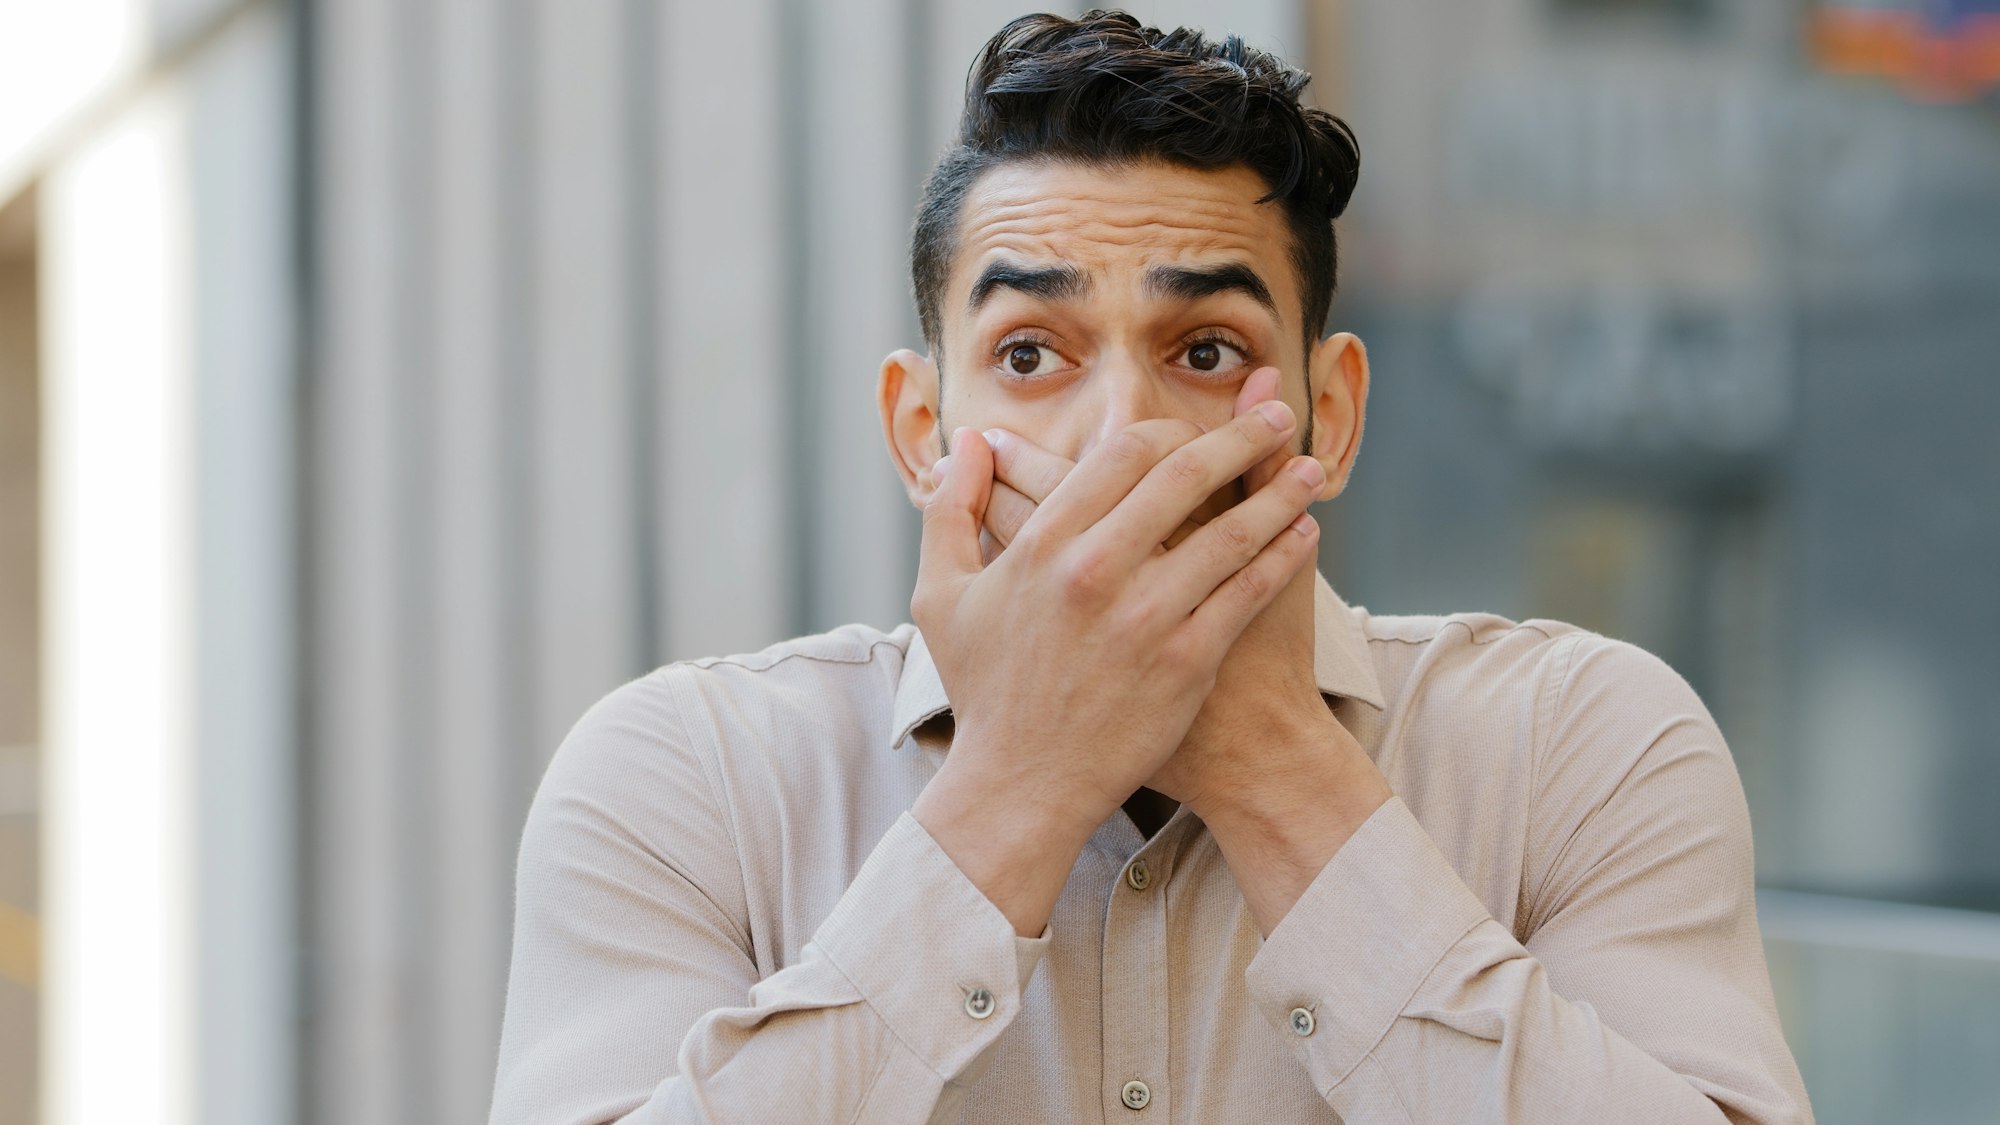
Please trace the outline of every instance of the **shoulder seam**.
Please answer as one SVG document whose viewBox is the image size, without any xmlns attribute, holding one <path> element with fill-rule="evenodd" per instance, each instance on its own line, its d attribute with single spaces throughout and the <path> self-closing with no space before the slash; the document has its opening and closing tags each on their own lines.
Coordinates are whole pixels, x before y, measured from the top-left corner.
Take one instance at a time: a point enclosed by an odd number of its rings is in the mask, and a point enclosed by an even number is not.
<svg viewBox="0 0 2000 1125">
<path fill-rule="evenodd" d="M 1469 644 L 1480 646 L 1491 644 L 1519 630 L 1531 630 L 1541 634 L 1544 638 L 1552 641 L 1562 639 L 1534 621 L 1513 622 L 1505 629 L 1485 640 L 1480 640 L 1479 635 L 1470 622 L 1454 618 L 1444 618 L 1437 629 L 1424 637 L 1386 636 L 1366 636 L 1369 642 L 1412 644 L 1429 644 L 1435 641 L 1453 625 L 1467 630 Z M 1579 628 L 1578 634 L 1588 632 Z"/>
<path fill-rule="evenodd" d="M 862 652 L 849 656 L 803 651 L 788 651 L 764 663 L 756 663 L 744 656 L 730 656 L 708 657 L 678 661 L 666 666 L 670 668 L 683 667 L 704 670 L 723 665 L 740 668 L 752 672 L 764 672 L 793 659 L 799 659 L 822 663 L 856 666 L 872 663 L 876 658 L 875 650 L 880 647 L 898 647 L 892 637 L 885 635 L 869 642 Z"/>
</svg>

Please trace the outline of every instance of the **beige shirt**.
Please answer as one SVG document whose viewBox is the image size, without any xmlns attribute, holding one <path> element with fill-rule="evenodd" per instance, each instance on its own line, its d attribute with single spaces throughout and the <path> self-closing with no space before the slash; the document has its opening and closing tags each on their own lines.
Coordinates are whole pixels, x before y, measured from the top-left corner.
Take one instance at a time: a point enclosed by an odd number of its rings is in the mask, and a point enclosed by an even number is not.
<svg viewBox="0 0 2000 1125">
<path fill-rule="evenodd" d="M 1183 808 L 1149 841 L 1116 812 L 1083 848 L 1044 937 L 1023 940 L 907 812 L 949 747 L 948 701 L 920 634 L 852 626 L 749 655 L 670 665 L 615 691 L 583 718 L 555 756 L 530 814 L 520 856 L 515 942 L 493 1113 L 495 1123 L 674 1122 L 1356 1122 L 1810 1122 L 1810 1107 L 1776 1015 L 1754 909 L 1750 820 L 1731 756 L 1704 706 L 1675 672 L 1639 649 L 1561 624 L 1483 616 L 1383 617 L 1345 606 L 1322 580 L 1316 609 L 1317 683 L 1396 791 L 1333 858 L 1267 940 L 1261 939 L 1211 835 Z"/>
</svg>

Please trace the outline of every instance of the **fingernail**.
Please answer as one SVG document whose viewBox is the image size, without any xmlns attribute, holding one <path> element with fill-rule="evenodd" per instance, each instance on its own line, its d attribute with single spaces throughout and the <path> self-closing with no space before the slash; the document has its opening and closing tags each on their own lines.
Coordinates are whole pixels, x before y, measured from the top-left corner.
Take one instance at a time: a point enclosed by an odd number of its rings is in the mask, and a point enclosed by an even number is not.
<svg viewBox="0 0 2000 1125">
<path fill-rule="evenodd" d="M 1294 461 L 1289 469 L 1309 487 L 1318 487 L 1325 479 L 1324 469 L 1317 460 L 1309 458 L 1301 458 Z"/>
<path fill-rule="evenodd" d="M 983 436 L 990 447 L 997 448 L 1001 441 L 1003 436 L 1003 431 L 996 428 L 983 431 Z"/>
<path fill-rule="evenodd" d="M 1302 514 L 1289 526 L 1292 530 L 1304 537 L 1311 538 L 1317 534 L 1318 528 L 1316 522 L 1307 514 Z"/>
<path fill-rule="evenodd" d="M 1290 429 L 1292 424 L 1292 412 L 1282 403 L 1272 399 L 1258 404 L 1255 408 L 1275 429 L 1282 431 Z"/>
<path fill-rule="evenodd" d="M 931 468 L 931 476 L 934 487 L 943 482 L 946 476 L 951 459 L 951 455 L 945 455 L 934 462 Z"/>
</svg>

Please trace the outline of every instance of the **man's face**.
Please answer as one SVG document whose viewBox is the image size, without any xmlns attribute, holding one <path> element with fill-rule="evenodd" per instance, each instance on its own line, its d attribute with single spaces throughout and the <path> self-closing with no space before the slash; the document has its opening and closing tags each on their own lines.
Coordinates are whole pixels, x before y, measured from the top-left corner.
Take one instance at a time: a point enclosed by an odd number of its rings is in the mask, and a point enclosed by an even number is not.
<svg viewBox="0 0 2000 1125">
<path fill-rule="evenodd" d="M 1280 204 L 1256 202 L 1268 188 L 1247 168 L 1200 171 L 1158 162 L 1115 167 L 1056 162 L 1022 162 L 990 169 L 969 191 L 960 216 L 957 250 L 941 305 L 942 342 L 928 363 L 904 350 L 886 360 L 880 399 L 889 443 L 917 503 L 927 491 L 924 469 L 938 455 L 936 427 L 1003 428 L 1074 461 L 1131 422 L 1172 416 L 1210 429 L 1227 422 L 1242 382 L 1260 366 L 1280 368 L 1279 396 L 1302 416 L 1313 410 L 1315 454 L 1325 453 L 1331 494 L 1359 433 L 1359 398 L 1366 395 L 1365 358 L 1351 335 L 1324 341 L 1313 350 L 1315 373 L 1359 366 L 1358 381 L 1335 377 L 1308 402 L 1306 336 L 1289 230 Z M 1195 517 L 1204 520 L 1236 499 L 1234 488 L 1213 497 Z"/>
<path fill-rule="evenodd" d="M 1248 168 L 1201 172 L 1156 162 L 1121 169 L 1057 163 L 1002 165 L 976 183 L 963 206 L 957 255 L 943 306 L 942 415 L 946 426 L 1001 427 L 1075 461 L 1122 427 L 1148 418 L 1175 417 L 1213 428 L 1227 422 L 1240 384 L 1258 366 L 1277 365 L 1286 377 L 1279 394 L 1297 410 L 1303 407 L 1303 334 L 1297 281 L 1289 259 L 1290 235 L 1279 205 L 1254 202 L 1268 189 Z"/>
</svg>

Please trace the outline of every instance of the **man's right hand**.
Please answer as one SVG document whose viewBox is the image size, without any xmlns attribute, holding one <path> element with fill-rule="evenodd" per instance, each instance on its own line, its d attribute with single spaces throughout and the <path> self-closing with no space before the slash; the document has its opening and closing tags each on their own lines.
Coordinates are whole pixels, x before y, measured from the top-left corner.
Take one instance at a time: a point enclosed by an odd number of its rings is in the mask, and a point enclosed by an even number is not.
<svg viewBox="0 0 2000 1125">
<path fill-rule="evenodd" d="M 1134 423 L 1085 456 L 1036 509 L 1000 557 L 985 565 L 979 535 L 994 484 L 992 452 L 979 431 L 960 428 L 924 516 L 922 558 L 912 609 L 952 702 L 956 735 L 945 764 L 912 809 L 916 819 L 1025 937 L 1041 933 L 1083 842 L 1172 755 L 1207 696 L 1221 661 L 1240 632 L 1314 555 L 1318 530 L 1304 514 L 1313 491 L 1294 473 L 1277 473 L 1259 490 L 1169 548 L 1161 547 L 1208 497 L 1284 446 L 1297 426 L 1288 406 L 1271 401 L 1206 434 L 1189 422 L 1166 419 Z"/>
</svg>

